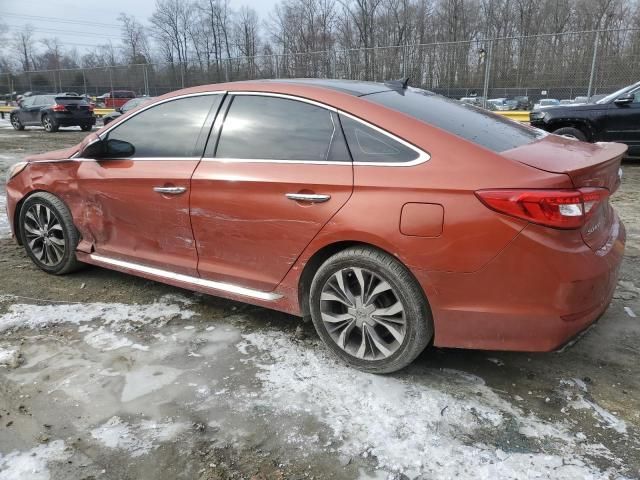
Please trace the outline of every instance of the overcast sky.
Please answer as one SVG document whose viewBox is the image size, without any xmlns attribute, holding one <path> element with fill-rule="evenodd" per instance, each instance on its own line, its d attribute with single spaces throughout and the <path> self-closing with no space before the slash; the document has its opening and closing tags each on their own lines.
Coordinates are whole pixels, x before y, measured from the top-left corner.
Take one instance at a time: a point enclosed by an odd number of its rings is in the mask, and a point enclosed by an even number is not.
<svg viewBox="0 0 640 480">
<path fill-rule="evenodd" d="M 121 12 L 136 16 L 146 26 L 155 6 L 155 0 L 111 0 L 101 1 L 73 0 L 0 0 L 0 21 L 8 25 L 10 30 L 21 29 L 24 24 L 30 24 L 34 27 L 36 38 L 47 37 L 58 37 L 66 48 L 76 48 L 81 51 L 94 45 L 102 44 L 112 40 L 115 44 L 119 41 L 120 30 L 117 18 Z M 277 0 L 230 0 L 231 8 L 235 10 L 244 5 L 254 8 L 263 21 L 267 18 Z"/>
</svg>

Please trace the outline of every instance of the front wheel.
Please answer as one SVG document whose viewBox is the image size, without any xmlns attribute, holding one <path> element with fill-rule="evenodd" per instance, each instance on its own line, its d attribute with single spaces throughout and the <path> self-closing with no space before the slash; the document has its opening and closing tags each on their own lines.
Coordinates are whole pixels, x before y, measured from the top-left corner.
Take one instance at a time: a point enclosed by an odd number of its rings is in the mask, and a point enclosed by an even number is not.
<svg viewBox="0 0 640 480">
<path fill-rule="evenodd" d="M 27 198 L 21 208 L 19 216 L 20 235 L 27 254 L 35 264 L 45 272 L 58 275 L 68 273 L 78 268 L 80 264 L 76 258 L 75 252 L 79 239 L 79 234 L 73 223 L 71 213 L 65 204 L 56 196 L 45 192 L 38 192 Z"/>
<path fill-rule="evenodd" d="M 13 116 L 12 114 L 10 120 L 12 125 L 15 130 L 21 131 L 25 129 L 25 127 L 21 122 L 18 116 L 19 115 L 14 114 Z"/>
<path fill-rule="evenodd" d="M 370 247 L 352 247 L 333 255 L 319 268 L 312 282 L 310 296 L 310 309 L 315 328 L 332 353 L 349 365 L 364 371 L 374 373 L 388 373 L 396 371 L 410 364 L 425 348 L 433 336 L 432 316 L 422 289 L 407 268 L 390 255 Z"/>
<path fill-rule="evenodd" d="M 92 130 L 92 127 L 94 127 L 90 124 L 86 124 L 88 125 L 81 125 L 81 130 L 84 131 L 88 131 Z"/>
<path fill-rule="evenodd" d="M 45 131 L 50 133 L 58 131 L 59 127 L 57 123 L 52 117 L 47 114 L 45 114 L 42 118 L 42 124 L 45 130 Z"/>
<path fill-rule="evenodd" d="M 563 127 L 553 131 L 554 134 L 564 136 L 570 138 L 576 139 L 582 141 L 586 141 L 587 138 L 584 132 L 577 128 L 571 127 Z"/>
</svg>

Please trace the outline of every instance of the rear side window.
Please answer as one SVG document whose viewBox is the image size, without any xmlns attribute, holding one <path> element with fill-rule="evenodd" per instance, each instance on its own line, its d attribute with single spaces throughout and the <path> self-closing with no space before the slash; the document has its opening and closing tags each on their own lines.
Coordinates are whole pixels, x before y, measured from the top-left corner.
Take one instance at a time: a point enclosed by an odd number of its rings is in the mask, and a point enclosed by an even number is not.
<svg viewBox="0 0 640 480">
<path fill-rule="evenodd" d="M 39 95 L 41 96 L 36 96 L 33 104 L 34 106 L 38 106 L 53 105 L 55 102 L 55 96 L 49 96 Z"/>
<path fill-rule="evenodd" d="M 203 125 L 212 106 L 218 107 L 222 95 L 204 95 L 184 98 L 166 102 L 143 111 L 118 125 L 108 133 L 108 138 L 130 142 L 135 148 L 134 158 L 145 157 L 163 158 L 200 156 L 203 152 L 193 152 Z"/>
<path fill-rule="evenodd" d="M 347 116 L 341 114 L 340 119 L 349 148 L 354 162 L 363 163 L 404 163 L 416 160 L 419 156 L 418 152 L 395 140 L 388 135 L 366 125 Z"/>
<path fill-rule="evenodd" d="M 306 161 L 350 161 L 336 118 L 329 110 L 300 101 L 276 97 L 253 95 L 239 95 L 234 97 L 224 121 L 216 152 L 216 157 L 238 159 Z"/>
<path fill-rule="evenodd" d="M 401 91 L 388 91 L 366 96 L 365 99 L 403 113 L 496 152 L 500 152 L 521 146 L 532 142 L 542 137 L 544 133 L 469 104 L 461 103 L 420 89 L 411 88 Z"/>
</svg>

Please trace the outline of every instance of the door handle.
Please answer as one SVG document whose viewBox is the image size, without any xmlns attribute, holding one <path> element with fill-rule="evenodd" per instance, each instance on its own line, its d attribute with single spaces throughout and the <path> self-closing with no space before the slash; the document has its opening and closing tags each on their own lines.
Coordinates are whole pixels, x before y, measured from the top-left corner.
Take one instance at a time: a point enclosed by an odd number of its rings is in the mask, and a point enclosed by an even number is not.
<svg viewBox="0 0 640 480">
<path fill-rule="evenodd" d="M 325 194 L 314 194 L 292 193 L 287 193 L 286 197 L 291 200 L 298 201 L 314 203 L 322 203 L 328 201 L 332 196 Z"/>
<path fill-rule="evenodd" d="M 185 187 L 179 187 L 175 186 L 171 187 L 167 186 L 168 187 L 153 187 L 154 192 L 165 194 L 173 195 L 177 195 L 185 192 L 188 189 Z"/>
</svg>

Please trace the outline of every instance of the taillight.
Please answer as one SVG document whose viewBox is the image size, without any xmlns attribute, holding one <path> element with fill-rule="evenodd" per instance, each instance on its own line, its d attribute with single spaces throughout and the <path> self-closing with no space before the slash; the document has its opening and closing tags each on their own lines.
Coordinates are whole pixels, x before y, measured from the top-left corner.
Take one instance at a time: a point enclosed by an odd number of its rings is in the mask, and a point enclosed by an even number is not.
<svg viewBox="0 0 640 480">
<path fill-rule="evenodd" d="M 60 104 L 55 104 L 52 108 L 53 111 L 58 112 L 66 111 L 66 107 L 64 105 Z"/>
<path fill-rule="evenodd" d="M 475 192 L 477 197 L 488 207 L 498 212 L 539 224 L 560 229 L 576 229 L 582 227 L 588 219 L 597 209 L 598 204 L 606 200 L 609 194 L 608 190 L 601 188 L 581 188 L 574 190 L 530 190 L 514 189 L 482 190 Z"/>
</svg>

